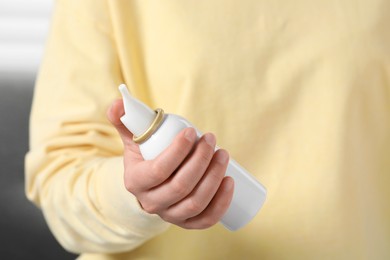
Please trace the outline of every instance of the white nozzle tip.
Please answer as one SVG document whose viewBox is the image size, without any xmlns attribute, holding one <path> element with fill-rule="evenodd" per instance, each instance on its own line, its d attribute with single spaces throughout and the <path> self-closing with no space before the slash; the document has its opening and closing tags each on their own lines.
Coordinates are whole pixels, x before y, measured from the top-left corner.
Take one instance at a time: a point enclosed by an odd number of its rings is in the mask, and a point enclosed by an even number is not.
<svg viewBox="0 0 390 260">
<path fill-rule="evenodd" d="M 155 112 L 143 103 L 131 96 L 125 84 L 121 84 L 118 88 L 122 96 L 124 105 L 125 115 L 121 116 L 121 120 L 124 124 L 134 135 L 138 136 L 145 132 L 149 127 L 153 121 L 155 117 Z"/>
<path fill-rule="evenodd" d="M 119 90 L 121 93 L 125 93 L 129 91 L 128 90 L 126 84 L 120 84 L 118 88 L 119 88 Z"/>
</svg>

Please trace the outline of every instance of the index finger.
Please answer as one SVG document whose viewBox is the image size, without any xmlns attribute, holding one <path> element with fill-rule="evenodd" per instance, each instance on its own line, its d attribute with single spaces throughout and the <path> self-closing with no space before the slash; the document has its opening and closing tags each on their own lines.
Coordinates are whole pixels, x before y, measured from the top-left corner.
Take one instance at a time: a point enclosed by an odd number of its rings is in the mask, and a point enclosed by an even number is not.
<svg viewBox="0 0 390 260">
<path fill-rule="evenodd" d="M 186 128 L 179 133 L 175 138 L 171 145 L 170 145 L 159 155 L 153 160 L 148 161 L 144 161 L 144 166 L 148 167 L 142 171 L 146 173 L 141 176 L 132 176 L 134 177 L 133 181 L 148 189 L 155 187 L 161 184 L 167 180 L 176 170 L 182 163 L 191 151 L 195 143 L 197 137 L 196 132 L 193 128 Z"/>
</svg>

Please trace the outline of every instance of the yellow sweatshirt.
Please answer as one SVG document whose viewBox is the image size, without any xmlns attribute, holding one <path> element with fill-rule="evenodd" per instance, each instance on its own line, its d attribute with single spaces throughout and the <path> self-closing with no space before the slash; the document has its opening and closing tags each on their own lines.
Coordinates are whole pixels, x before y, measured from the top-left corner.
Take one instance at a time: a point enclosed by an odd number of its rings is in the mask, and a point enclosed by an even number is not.
<svg viewBox="0 0 390 260">
<path fill-rule="evenodd" d="M 41 208 L 52 232 L 65 249 L 81 254 L 80 259 L 390 259 L 390 14 L 390 2 L 386 0 L 283 0 L 248 0 L 182 1 L 59 0 L 56 5 L 46 52 L 36 85 L 31 118 L 31 148 L 26 158 L 26 191 L 28 198 Z M 260 213 L 247 226 L 236 232 L 231 232 L 218 225 L 204 231 L 189 231 L 165 223 L 157 216 L 144 213 L 134 197 L 125 190 L 123 182 L 122 143 L 116 131 L 106 119 L 106 109 L 119 95 L 117 85 L 127 83 L 134 95 L 154 108 L 161 107 L 166 111 L 186 117 L 202 131 L 216 133 L 218 145 L 228 150 L 233 158 L 250 171 L 268 190 L 268 198 Z"/>
</svg>

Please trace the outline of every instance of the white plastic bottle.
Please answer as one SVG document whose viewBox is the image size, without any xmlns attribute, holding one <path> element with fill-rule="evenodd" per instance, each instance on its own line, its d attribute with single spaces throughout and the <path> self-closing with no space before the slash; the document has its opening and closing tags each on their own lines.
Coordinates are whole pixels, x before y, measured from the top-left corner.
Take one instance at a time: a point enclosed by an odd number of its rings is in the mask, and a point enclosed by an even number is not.
<svg viewBox="0 0 390 260">
<path fill-rule="evenodd" d="M 154 111 L 144 104 L 130 95 L 125 84 L 123 84 L 118 86 L 123 98 L 125 111 L 125 115 L 121 117 L 121 120 L 128 130 L 133 133 L 136 142 L 139 143 L 140 150 L 145 160 L 151 160 L 158 156 L 163 150 L 169 146 L 177 134 L 186 127 L 195 127 L 186 120 L 179 116 L 171 114 L 164 114 L 160 108 Z M 246 225 L 257 213 L 264 203 L 266 196 L 266 188 L 261 184 L 236 162 L 230 159 L 225 175 L 230 176 L 234 179 L 234 191 L 232 201 L 227 211 L 220 221 L 227 229 L 234 231 Z M 202 134 L 197 131 L 198 138 Z"/>
</svg>

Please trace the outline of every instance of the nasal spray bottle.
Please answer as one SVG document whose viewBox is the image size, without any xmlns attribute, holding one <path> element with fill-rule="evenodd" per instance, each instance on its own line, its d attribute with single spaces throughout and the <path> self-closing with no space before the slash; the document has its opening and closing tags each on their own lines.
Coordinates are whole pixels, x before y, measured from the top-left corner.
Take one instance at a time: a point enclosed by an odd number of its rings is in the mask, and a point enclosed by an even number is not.
<svg viewBox="0 0 390 260">
<path fill-rule="evenodd" d="M 180 116 L 172 114 L 165 114 L 161 108 L 154 111 L 143 103 L 131 96 L 127 89 L 126 85 L 122 84 L 118 86 L 123 98 L 125 113 L 121 118 L 121 120 L 128 130 L 133 133 L 133 140 L 138 143 L 141 153 L 145 160 L 150 160 L 155 158 L 166 148 L 170 145 L 177 134 L 186 127 L 195 127 Z M 266 196 L 266 189 L 242 167 L 234 160 L 230 159 L 225 175 L 234 178 L 234 191 L 231 203 L 227 211 L 220 221 L 226 228 L 232 231 L 237 230 L 247 224 L 257 213 L 264 203 Z M 197 131 L 198 139 L 202 134 Z"/>
</svg>

